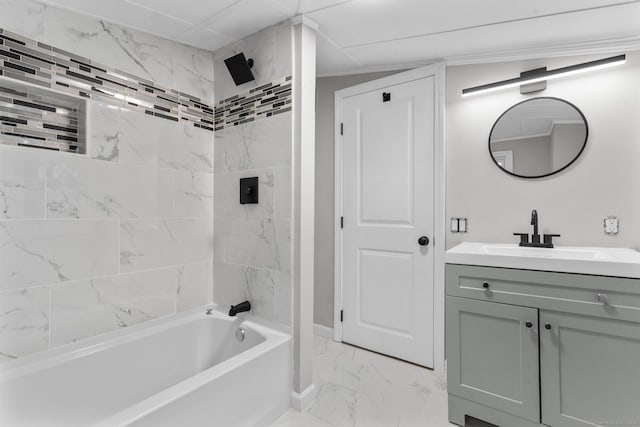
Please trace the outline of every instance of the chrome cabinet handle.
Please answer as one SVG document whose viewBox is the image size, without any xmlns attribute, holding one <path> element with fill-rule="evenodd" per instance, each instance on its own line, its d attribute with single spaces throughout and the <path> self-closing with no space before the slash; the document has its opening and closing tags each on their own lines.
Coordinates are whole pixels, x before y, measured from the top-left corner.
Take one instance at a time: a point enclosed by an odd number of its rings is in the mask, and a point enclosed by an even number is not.
<svg viewBox="0 0 640 427">
<path fill-rule="evenodd" d="M 530 329 L 533 327 L 533 323 L 530 321 L 526 321 L 525 326 Z"/>
<path fill-rule="evenodd" d="M 485 289 L 489 289 L 490 285 L 487 281 L 485 281 L 482 283 L 482 287 Z"/>
<path fill-rule="evenodd" d="M 606 305 L 609 304 L 608 296 L 606 294 L 598 293 L 596 297 L 597 301 L 601 303 Z"/>
<path fill-rule="evenodd" d="M 547 322 L 544 326 L 546 330 L 552 330 L 552 326 L 551 324 Z"/>
</svg>

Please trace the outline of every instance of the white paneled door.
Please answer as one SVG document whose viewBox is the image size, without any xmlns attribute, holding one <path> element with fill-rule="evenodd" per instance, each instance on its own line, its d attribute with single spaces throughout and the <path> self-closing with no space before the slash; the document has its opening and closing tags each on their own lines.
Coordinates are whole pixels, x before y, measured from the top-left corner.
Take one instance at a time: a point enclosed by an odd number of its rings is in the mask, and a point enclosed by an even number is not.
<svg viewBox="0 0 640 427">
<path fill-rule="evenodd" d="M 428 367 L 433 367 L 434 303 L 434 252 L 432 243 L 434 228 L 434 166 L 435 122 L 435 76 L 429 76 L 373 89 L 371 83 L 363 85 L 364 91 L 342 98 L 341 170 L 342 174 L 342 278 L 342 341 Z"/>
</svg>

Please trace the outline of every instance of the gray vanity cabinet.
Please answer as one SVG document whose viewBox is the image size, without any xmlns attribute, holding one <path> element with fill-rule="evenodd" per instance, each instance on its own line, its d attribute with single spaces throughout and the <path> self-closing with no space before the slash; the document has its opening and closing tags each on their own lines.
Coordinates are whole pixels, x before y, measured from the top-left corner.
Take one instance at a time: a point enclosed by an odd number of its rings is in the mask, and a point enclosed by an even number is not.
<svg viewBox="0 0 640 427">
<path fill-rule="evenodd" d="M 540 311 L 540 357 L 541 365 L 542 423 L 556 427 L 573 427 L 627 425 L 640 425 L 640 323 L 635 323 L 570 314 Z M 547 324 L 551 326 L 549 330 L 543 327 Z"/>
<path fill-rule="evenodd" d="M 448 339 L 447 344 L 448 364 L 457 368 L 449 370 L 450 374 L 448 380 L 449 391 L 459 396 L 535 422 L 540 421 L 538 337 L 538 310 L 534 309 L 447 296 L 447 327 L 450 328 L 449 336 L 457 336 L 458 339 Z"/>
<path fill-rule="evenodd" d="M 446 264 L 446 344 L 448 371 L 449 417 L 453 423 L 464 425 L 466 417 L 473 417 L 500 427 L 575 427 L 625 425 L 640 425 L 640 279 L 632 279 L 488 267 Z"/>
</svg>

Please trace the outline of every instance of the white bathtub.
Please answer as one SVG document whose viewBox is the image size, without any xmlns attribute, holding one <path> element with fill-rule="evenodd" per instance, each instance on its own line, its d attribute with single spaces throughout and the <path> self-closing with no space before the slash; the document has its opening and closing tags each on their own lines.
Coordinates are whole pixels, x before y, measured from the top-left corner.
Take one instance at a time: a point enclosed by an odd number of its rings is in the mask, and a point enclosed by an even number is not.
<svg viewBox="0 0 640 427">
<path fill-rule="evenodd" d="M 0 366 L 0 427 L 138 426 L 204 427 L 268 426 L 288 409 L 291 390 L 290 336 L 250 321 L 243 321 L 215 311 L 209 316 L 202 311 L 183 314 L 114 332 L 43 353 L 8 362 Z M 244 328 L 246 338 L 241 343 L 235 335 L 238 328 Z"/>
</svg>

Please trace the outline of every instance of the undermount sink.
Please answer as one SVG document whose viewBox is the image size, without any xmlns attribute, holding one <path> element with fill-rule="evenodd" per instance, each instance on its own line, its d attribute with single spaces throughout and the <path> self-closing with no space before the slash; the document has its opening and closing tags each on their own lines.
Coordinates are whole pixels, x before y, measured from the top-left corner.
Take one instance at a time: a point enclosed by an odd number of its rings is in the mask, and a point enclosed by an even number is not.
<svg viewBox="0 0 640 427">
<path fill-rule="evenodd" d="M 631 249 L 617 248 L 571 247 L 539 248 L 521 247 L 516 244 L 494 244 L 465 242 L 447 251 L 445 258 L 446 263 L 536 270 L 623 277 L 640 278 L 640 252 Z"/>
</svg>

